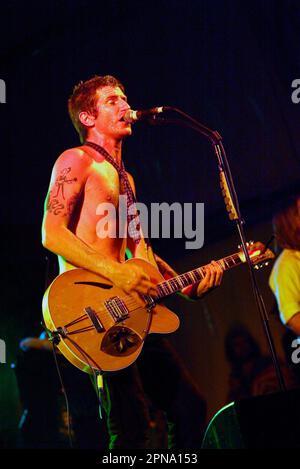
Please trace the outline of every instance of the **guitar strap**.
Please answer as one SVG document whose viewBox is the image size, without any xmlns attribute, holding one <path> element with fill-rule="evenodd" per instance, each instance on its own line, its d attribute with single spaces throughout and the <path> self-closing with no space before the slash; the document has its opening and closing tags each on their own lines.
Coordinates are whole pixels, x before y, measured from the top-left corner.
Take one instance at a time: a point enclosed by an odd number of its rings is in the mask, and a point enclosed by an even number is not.
<svg viewBox="0 0 300 469">
<path fill-rule="evenodd" d="M 128 234 L 133 240 L 138 245 L 142 237 L 140 221 L 138 211 L 136 207 L 136 199 L 130 184 L 125 168 L 123 161 L 121 162 L 121 166 L 119 166 L 111 155 L 101 146 L 93 142 L 85 141 L 84 145 L 90 146 L 92 148 L 104 157 L 116 170 L 118 172 L 120 184 L 122 192 L 126 195 L 127 213 L 127 220 Z M 148 246 L 150 246 L 150 239 L 145 237 L 145 241 Z M 129 215 L 129 207 L 131 213 L 134 213 Z M 132 223 L 134 219 L 136 223 Z"/>
</svg>

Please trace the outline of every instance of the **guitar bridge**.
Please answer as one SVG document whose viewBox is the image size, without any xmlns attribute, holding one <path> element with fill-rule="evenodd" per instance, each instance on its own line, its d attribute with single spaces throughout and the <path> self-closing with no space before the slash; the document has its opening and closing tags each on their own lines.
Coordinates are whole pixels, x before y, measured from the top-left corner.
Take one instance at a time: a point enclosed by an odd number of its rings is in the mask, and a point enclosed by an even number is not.
<svg viewBox="0 0 300 469">
<path fill-rule="evenodd" d="M 90 319 L 97 332 L 100 333 L 104 331 L 104 328 L 100 320 L 97 316 L 95 311 L 90 307 L 85 307 L 84 310 Z"/>
</svg>

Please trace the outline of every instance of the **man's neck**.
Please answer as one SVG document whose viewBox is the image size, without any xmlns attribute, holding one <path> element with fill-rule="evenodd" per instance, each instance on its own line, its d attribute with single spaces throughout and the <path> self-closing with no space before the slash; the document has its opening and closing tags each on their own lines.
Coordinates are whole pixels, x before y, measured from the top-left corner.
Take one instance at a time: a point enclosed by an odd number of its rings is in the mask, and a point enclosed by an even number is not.
<svg viewBox="0 0 300 469">
<path fill-rule="evenodd" d="M 101 135 L 96 135 L 90 136 L 86 139 L 102 147 L 114 158 L 118 165 L 122 164 L 121 163 L 122 157 L 122 140 L 116 140 L 109 137 L 105 135 Z"/>
</svg>

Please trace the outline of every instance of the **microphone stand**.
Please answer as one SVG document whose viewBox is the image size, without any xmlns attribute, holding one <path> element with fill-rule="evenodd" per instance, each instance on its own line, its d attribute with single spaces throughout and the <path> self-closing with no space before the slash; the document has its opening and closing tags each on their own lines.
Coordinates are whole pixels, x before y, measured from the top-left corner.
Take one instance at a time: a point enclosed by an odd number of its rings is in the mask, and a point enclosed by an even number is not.
<svg viewBox="0 0 300 469">
<path fill-rule="evenodd" d="M 210 140 L 217 158 L 220 178 L 220 185 L 226 208 L 230 220 L 235 222 L 241 242 L 241 246 L 248 266 L 254 295 L 257 307 L 269 347 L 279 386 L 281 391 L 286 391 L 286 388 L 280 367 L 278 357 L 275 348 L 269 325 L 269 320 L 264 301 L 260 292 L 253 267 L 246 245 L 246 240 L 244 230 L 244 221 L 241 215 L 238 198 L 236 192 L 228 160 L 222 141 L 222 137 L 218 132 L 207 127 L 179 109 L 172 107 L 164 107 L 163 111 L 172 111 L 184 117 L 186 120 L 175 118 L 169 118 L 154 116 L 148 121 L 153 125 L 168 124 L 174 124 L 190 128 L 203 135 Z"/>
</svg>

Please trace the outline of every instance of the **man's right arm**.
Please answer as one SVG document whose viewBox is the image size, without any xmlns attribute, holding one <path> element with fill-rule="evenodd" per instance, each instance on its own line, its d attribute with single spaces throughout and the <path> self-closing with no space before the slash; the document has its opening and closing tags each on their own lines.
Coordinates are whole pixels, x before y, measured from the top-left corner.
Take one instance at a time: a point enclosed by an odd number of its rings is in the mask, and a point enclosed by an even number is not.
<svg viewBox="0 0 300 469">
<path fill-rule="evenodd" d="M 84 189 L 85 183 L 89 174 L 90 166 L 90 158 L 78 149 L 71 149 L 63 153 L 56 162 L 53 169 L 48 193 L 45 201 L 42 231 L 42 240 L 43 246 L 58 255 L 64 258 L 73 265 L 85 268 L 92 271 L 104 274 L 101 264 L 101 256 L 75 235 L 69 228 L 72 218 L 74 208 L 80 197 L 81 193 Z"/>
<path fill-rule="evenodd" d="M 91 163 L 91 158 L 79 149 L 71 149 L 63 153 L 56 162 L 53 169 L 48 193 L 46 198 L 42 231 L 42 242 L 44 247 L 64 258 L 73 265 L 100 274 L 128 293 L 134 292 L 147 294 L 152 285 L 148 276 L 136 268 L 121 264 L 94 250 L 75 235 L 69 228 L 74 210 L 82 192 L 89 174 Z"/>
</svg>

